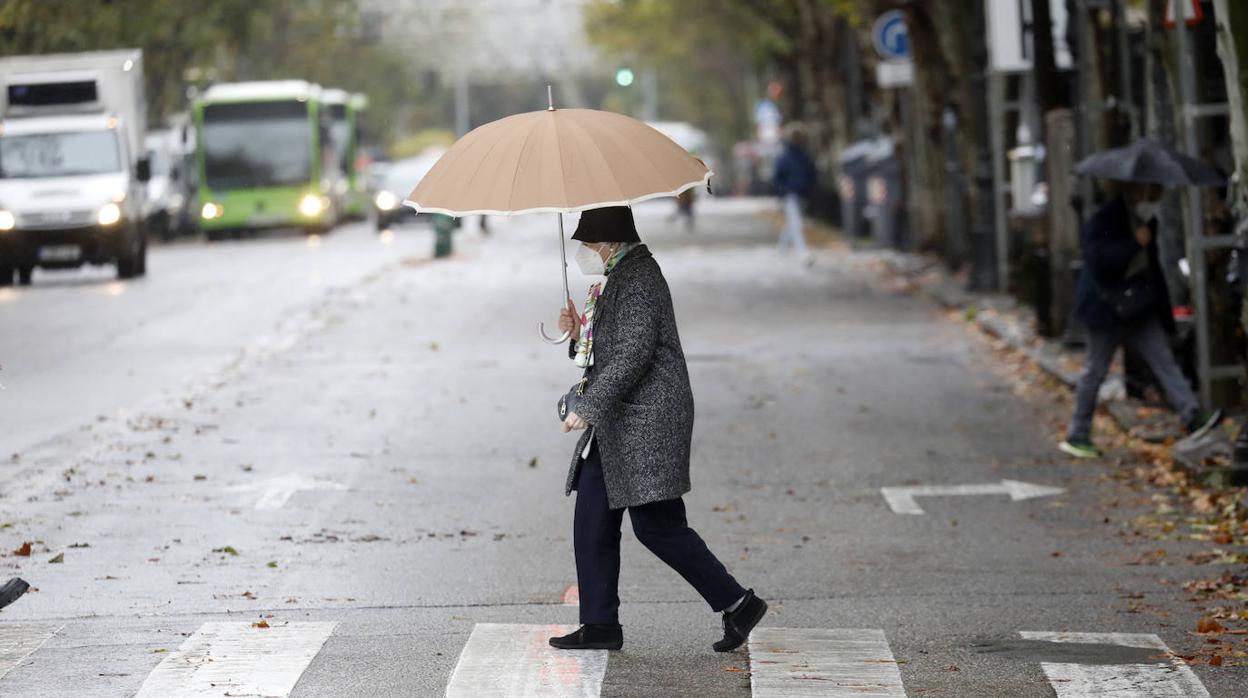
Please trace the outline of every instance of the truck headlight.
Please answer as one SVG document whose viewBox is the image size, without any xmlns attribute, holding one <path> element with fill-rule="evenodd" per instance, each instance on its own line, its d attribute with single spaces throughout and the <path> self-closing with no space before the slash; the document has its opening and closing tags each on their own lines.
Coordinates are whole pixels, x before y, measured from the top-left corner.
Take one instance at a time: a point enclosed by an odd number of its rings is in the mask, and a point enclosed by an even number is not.
<svg viewBox="0 0 1248 698">
<path fill-rule="evenodd" d="M 307 217 L 316 217 L 324 210 L 325 204 L 319 196 L 312 194 L 307 194 L 301 200 L 299 204 L 299 210 L 301 214 Z"/>
<path fill-rule="evenodd" d="M 16 220 L 14 214 L 6 210 L 0 210 L 0 232 L 10 231 L 16 227 Z"/>
<path fill-rule="evenodd" d="M 98 216 L 98 221 L 101 226 L 110 226 L 115 224 L 120 220 L 122 215 L 120 207 L 115 203 L 108 203 L 100 209 Z"/>
<path fill-rule="evenodd" d="M 390 192 L 386 191 L 381 191 L 376 194 L 374 202 L 377 208 L 383 211 L 389 211 L 394 209 L 398 205 L 398 200 L 396 196 Z"/>
<path fill-rule="evenodd" d="M 221 205 L 211 202 L 207 202 L 202 206 L 201 213 L 201 217 L 206 220 L 211 220 L 219 217 L 223 215 L 223 208 Z"/>
</svg>

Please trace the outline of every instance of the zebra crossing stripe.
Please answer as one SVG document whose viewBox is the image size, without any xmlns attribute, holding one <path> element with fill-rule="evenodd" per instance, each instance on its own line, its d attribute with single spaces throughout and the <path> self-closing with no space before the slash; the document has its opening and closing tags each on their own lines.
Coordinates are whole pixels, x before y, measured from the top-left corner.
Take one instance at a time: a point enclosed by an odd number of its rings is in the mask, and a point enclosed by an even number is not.
<svg viewBox="0 0 1248 698">
<path fill-rule="evenodd" d="M 1058 698 L 1086 698 L 1102 696 L 1116 698 L 1209 698 L 1209 694 L 1197 677 L 1187 665 L 1173 656 L 1167 645 L 1156 634 L 1047 632 L 1022 631 L 1023 639 L 1060 643 L 1101 644 L 1156 650 L 1158 657 L 1157 662 L 1132 664 L 1108 664 L 1042 663 L 1042 668 Z"/>
<path fill-rule="evenodd" d="M 906 697 L 898 667 L 883 630 L 872 629 L 763 628 L 755 628 L 749 639 L 752 695 L 756 698 L 797 698 L 801 697 L 842 698 L 867 696 Z"/>
<path fill-rule="evenodd" d="M 0 679 L 58 632 L 62 626 L 55 624 L 25 623 L 2 623 L 0 627 Z"/>
<path fill-rule="evenodd" d="M 232 696 L 287 696 L 335 628 L 337 622 L 302 622 L 258 628 L 247 622 L 206 622 L 174 652 L 167 656 L 146 678 L 135 698 L 190 698 Z"/>
<path fill-rule="evenodd" d="M 606 650 L 571 651 L 555 649 L 549 646 L 547 638 L 572 632 L 577 626 L 504 624 L 476 624 L 462 651 L 446 689 L 446 698 L 598 698 L 609 658 Z"/>
</svg>

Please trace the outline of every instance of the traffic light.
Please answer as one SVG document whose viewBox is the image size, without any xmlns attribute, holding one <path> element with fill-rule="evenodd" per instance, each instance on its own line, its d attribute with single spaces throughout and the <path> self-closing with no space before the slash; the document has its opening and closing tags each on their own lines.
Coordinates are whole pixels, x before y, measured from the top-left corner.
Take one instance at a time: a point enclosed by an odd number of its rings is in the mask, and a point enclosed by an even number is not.
<svg viewBox="0 0 1248 698">
<path fill-rule="evenodd" d="M 628 68 L 620 68 L 616 73 L 615 79 L 618 85 L 622 87 L 629 87 L 634 81 L 634 72 Z"/>
</svg>

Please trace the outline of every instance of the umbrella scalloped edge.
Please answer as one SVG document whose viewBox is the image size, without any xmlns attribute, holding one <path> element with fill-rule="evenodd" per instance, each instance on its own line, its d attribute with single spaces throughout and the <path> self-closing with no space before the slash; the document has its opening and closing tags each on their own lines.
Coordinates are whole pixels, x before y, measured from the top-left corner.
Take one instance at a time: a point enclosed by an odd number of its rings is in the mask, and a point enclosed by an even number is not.
<svg viewBox="0 0 1248 698">
<path fill-rule="evenodd" d="M 422 206 L 417 202 L 407 199 L 403 201 L 403 205 L 411 208 L 420 213 L 434 213 L 457 217 L 476 215 L 510 216 L 537 213 L 571 213 L 611 206 L 628 206 L 656 198 L 675 197 L 688 190 L 700 186 L 707 185 L 714 172 L 708 169 L 706 173 L 701 179 L 684 184 L 671 191 L 653 193 L 625 200 L 597 202 L 571 207 L 548 206 L 512 211 L 487 209 L 453 210 L 443 208 Z"/>
</svg>

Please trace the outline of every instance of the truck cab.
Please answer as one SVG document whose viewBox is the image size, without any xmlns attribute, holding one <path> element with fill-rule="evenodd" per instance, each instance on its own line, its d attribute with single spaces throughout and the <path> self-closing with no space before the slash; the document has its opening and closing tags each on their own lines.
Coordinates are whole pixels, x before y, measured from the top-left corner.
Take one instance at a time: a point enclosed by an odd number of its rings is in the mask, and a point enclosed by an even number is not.
<svg viewBox="0 0 1248 698">
<path fill-rule="evenodd" d="M 116 264 L 119 278 L 128 278 L 146 273 L 146 182 L 151 173 L 143 148 L 146 106 L 143 99 L 141 52 L 135 51 L 0 58 L 0 192 L 0 285 L 11 284 L 15 272 L 20 283 L 29 285 L 34 268 L 73 268 L 88 264 Z"/>
</svg>

